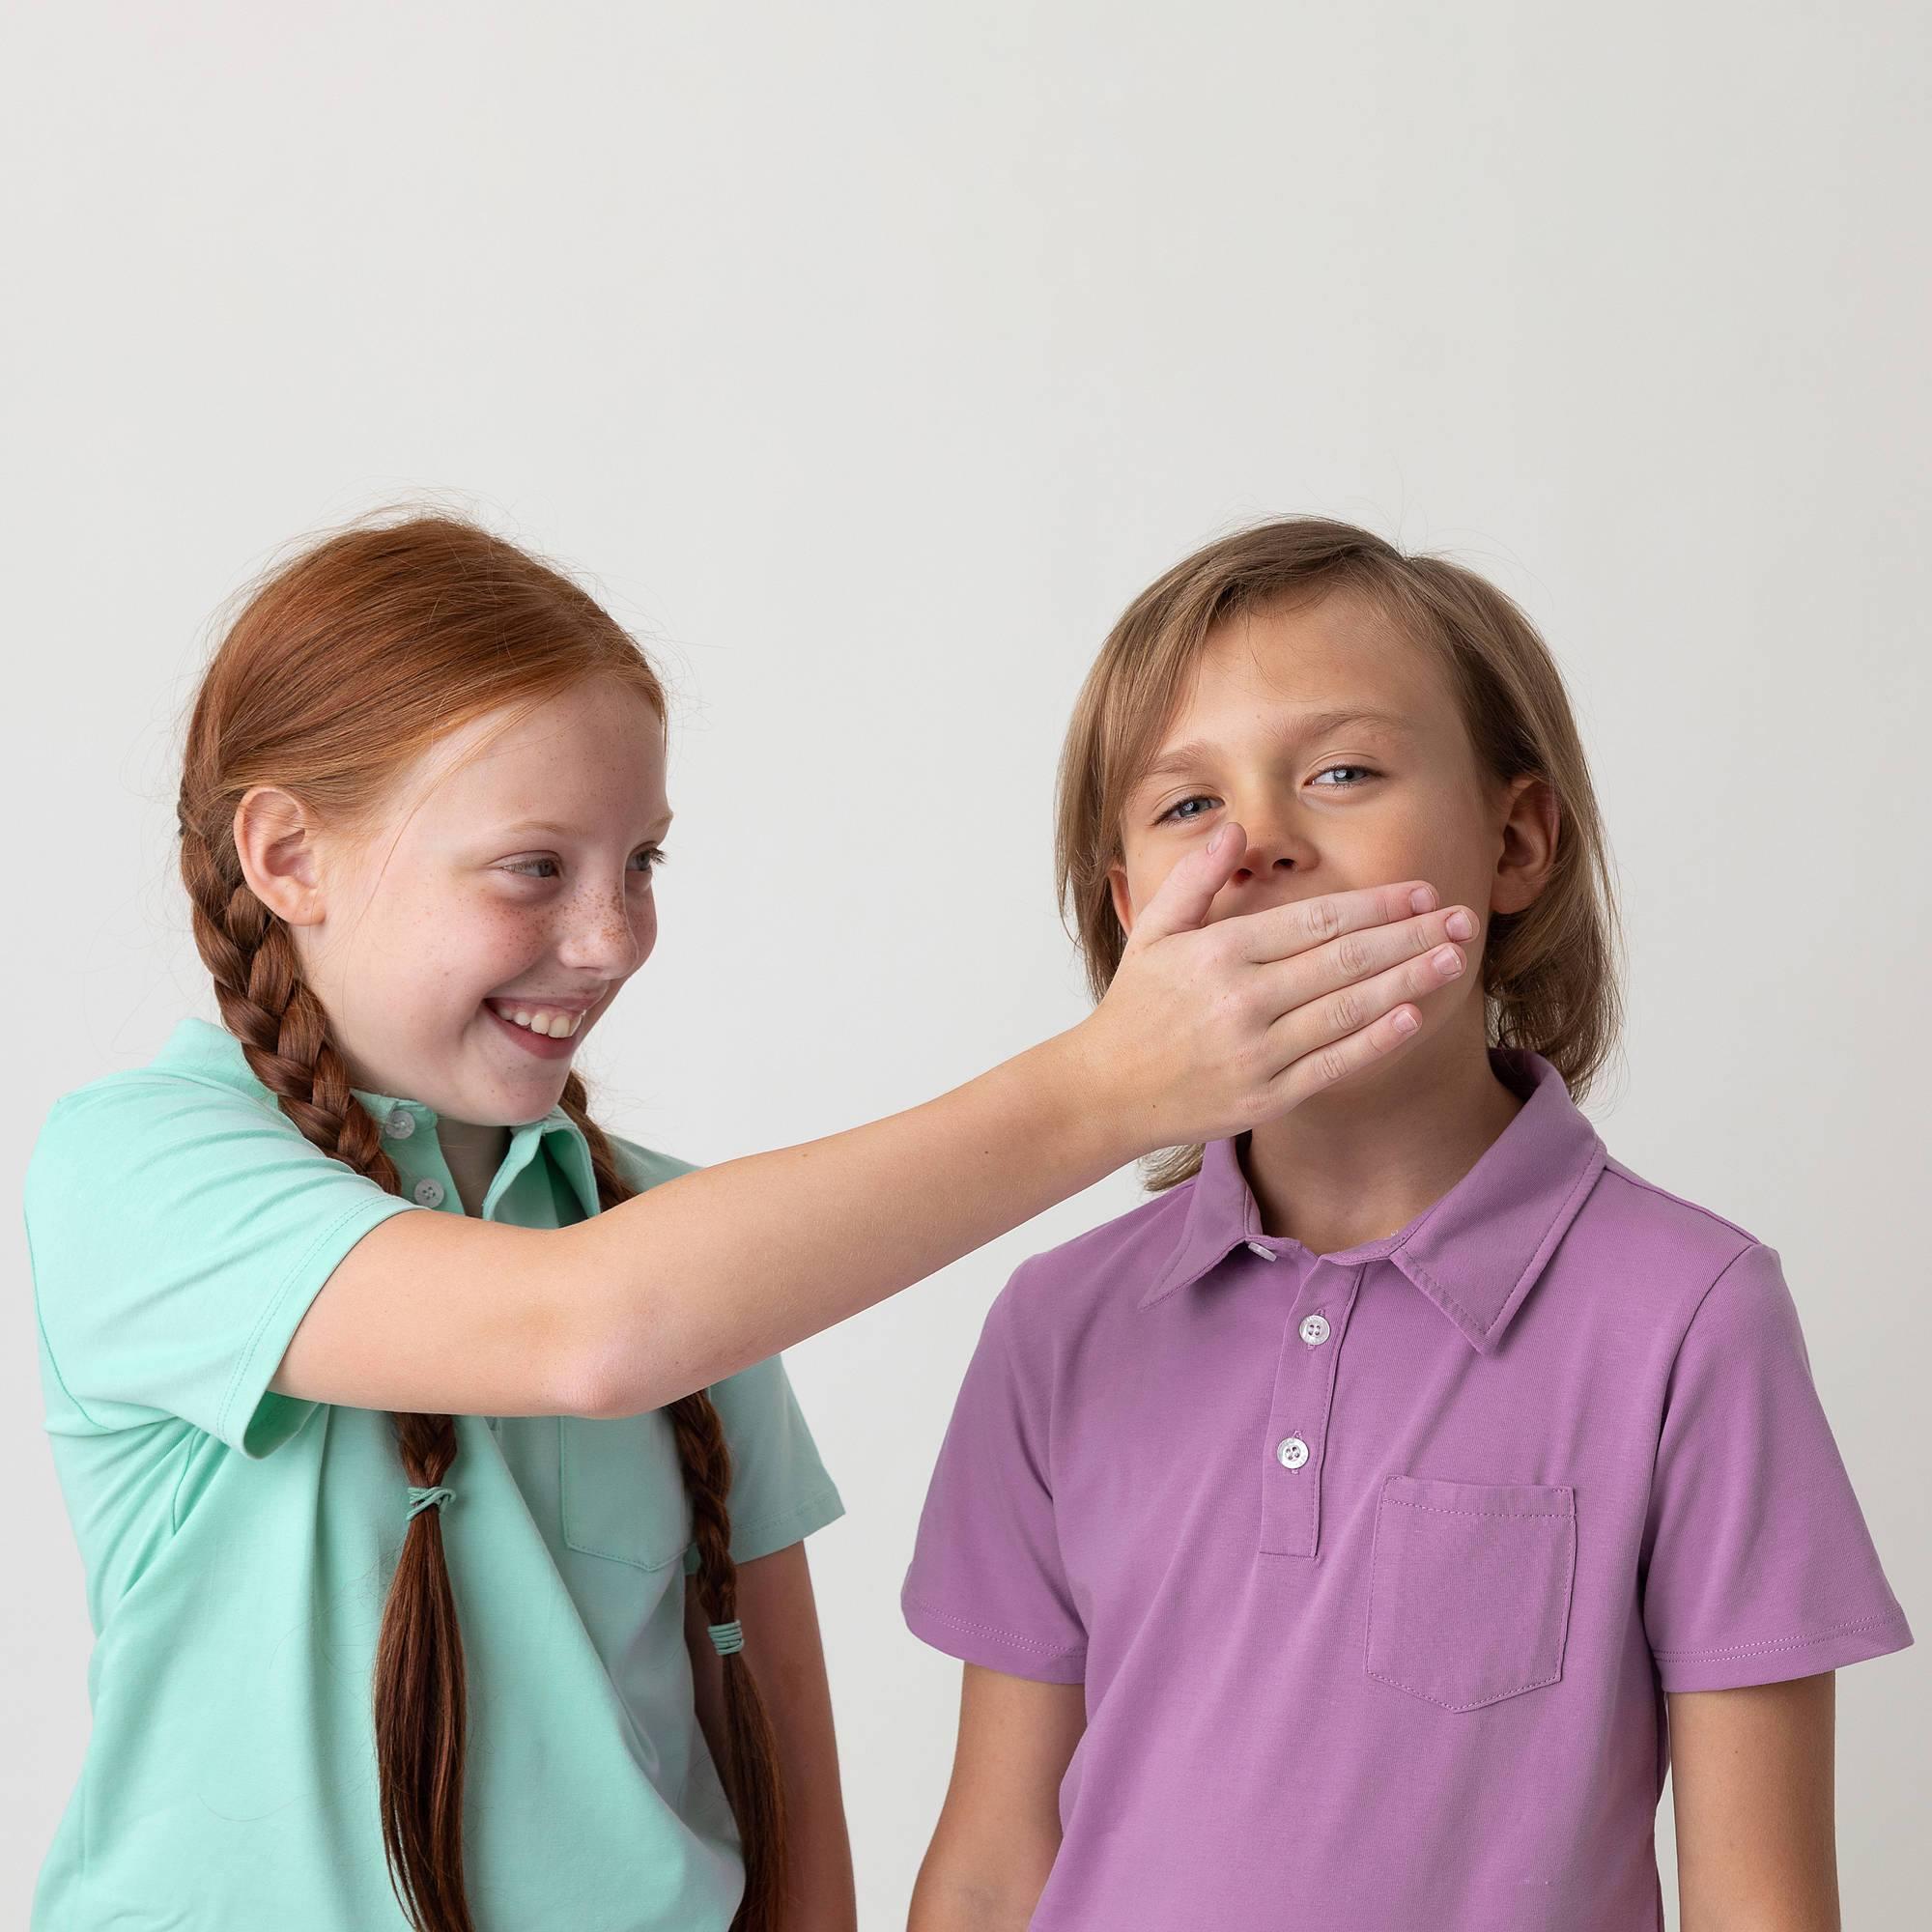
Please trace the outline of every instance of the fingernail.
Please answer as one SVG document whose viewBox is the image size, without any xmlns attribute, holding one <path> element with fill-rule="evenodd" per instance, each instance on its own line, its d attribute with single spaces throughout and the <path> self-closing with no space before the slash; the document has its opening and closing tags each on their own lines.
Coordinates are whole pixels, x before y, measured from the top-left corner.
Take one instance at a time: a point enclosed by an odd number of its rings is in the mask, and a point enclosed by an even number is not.
<svg viewBox="0 0 1932 1932">
<path fill-rule="evenodd" d="M 1206 849 L 1209 856 L 1215 855 L 1224 843 L 1228 827 L 1224 825 L 1216 830 L 1208 842 Z"/>
<path fill-rule="evenodd" d="M 1460 940 L 1472 938 L 1476 929 L 1475 923 L 1469 914 L 1460 909 L 1450 915 L 1446 923 L 1446 928 L 1451 937 Z"/>
<path fill-rule="evenodd" d="M 1411 893 L 1411 908 L 1418 913 L 1424 913 L 1434 908 L 1435 896 L 1432 888 L 1424 886 L 1414 889 Z"/>
</svg>

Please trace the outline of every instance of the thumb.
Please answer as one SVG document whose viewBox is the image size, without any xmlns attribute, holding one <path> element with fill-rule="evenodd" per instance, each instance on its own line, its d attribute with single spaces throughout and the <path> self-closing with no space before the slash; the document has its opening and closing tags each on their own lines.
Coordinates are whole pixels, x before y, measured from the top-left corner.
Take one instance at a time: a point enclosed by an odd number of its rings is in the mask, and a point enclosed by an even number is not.
<svg viewBox="0 0 1932 1932">
<path fill-rule="evenodd" d="M 1139 947 L 1176 932 L 1197 928 L 1206 923 L 1211 901 L 1237 867 L 1246 846 L 1244 828 L 1231 821 L 1219 828 L 1210 841 L 1189 853 L 1172 868 L 1135 922 L 1129 943 Z"/>
</svg>

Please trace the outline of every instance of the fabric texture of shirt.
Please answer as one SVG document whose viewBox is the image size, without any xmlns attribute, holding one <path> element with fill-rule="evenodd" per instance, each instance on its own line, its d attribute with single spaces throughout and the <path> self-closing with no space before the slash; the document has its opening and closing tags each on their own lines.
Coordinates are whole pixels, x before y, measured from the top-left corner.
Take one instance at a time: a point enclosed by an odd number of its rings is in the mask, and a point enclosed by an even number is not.
<svg viewBox="0 0 1932 1932">
<path fill-rule="evenodd" d="M 93 1734 L 34 1896 L 35 1932 L 270 1926 L 289 1932 L 402 1932 L 381 1840 L 370 1685 L 383 1606 L 406 1528 L 409 1484 L 386 1413 L 290 1399 L 267 1387 L 302 1315 L 350 1247 L 391 1213 L 464 1210 L 426 1105 L 359 1091 L 402 1177 L 400 1199 L 313 1147 L 281 1112 L 225 1029 L 188 1017 L 148 1065 L 94 1081 L 56 1100 L 39 1137 L 24 1186 L 48 1433 L 82 1560 L 95 1640 L 88 1674 Z M 615 1418 L 462 1415 L 440 1521 L 469 1674 L 465 1869 L 480 1931 L 724 1932 L 743 1888 L 739 1839 L 696 1712 L 682 1604 L 696 1554 L 671 1426 L 659 1410 Z M 843 1513 L 777 1355 L 712 1388 L 733 1456 L 732 1550 L 741 1563 L 788 1546 Z M 513 1130 L 481 1218 L 538 1230 L 573 1224 L 599 1210 L 587 1143 L 561 1108 Z M 642 1190 L 693 1165 L 611 1136 L 625 1177 Z"/>
<path fill-rule="evenodd" d="M 1295 1924 L 1342 1932 L 1629 1932 L 1664 1923 L 1652 1831 L 1668 1760 L 1666 1693 L 1757 1684 L 1829 1670 L 1911 1644 L 1824 1412 L 1778 1253 L 1720 1215 L 1662 1191 L 1611 1157 L 1549 1062 L 1525 1048 L 1491 1048 L 1491 1065 L 1524 1103 L 1461 1181 L 1395 1235 L 1324 1255 L 1264 1233 L 1234 1139 L 1208 1145 L 1198 1177 L 1020 1266 L 991 1307 L 942 1444 L 901 1599 L 911 1631 L 949 1655 L 1023 1678 L 1084 1686 L 1086 1726 L 1059 1790 L 1063 1844 L 1031 1922 L 1037 1932 L 1272 1932 Z"/>
</svg>

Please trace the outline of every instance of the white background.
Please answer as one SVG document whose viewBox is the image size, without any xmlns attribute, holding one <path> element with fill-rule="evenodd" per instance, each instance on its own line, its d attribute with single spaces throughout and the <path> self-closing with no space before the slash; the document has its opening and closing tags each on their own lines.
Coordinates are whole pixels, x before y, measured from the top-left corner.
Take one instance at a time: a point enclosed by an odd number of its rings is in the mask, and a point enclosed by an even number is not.
<svg viewBox="0 0 1932 1932">
<path fill-rule="evenodd" d="M 1628 1061 L 1589 1109 L 1621 1159 L 1776 1245 L 1804 1315 L 1816 1379 L 1918 1648 L 1840 1674 L 1839 1850 L 1848 1926 L 1901 1924 L 1924 1898 L 1904 1828 L 1926 1800 L 1928 1579 L 1922 1365 L 1928 1357 L 1926 734 L 1928 14 L 1913 5 L 1193 5 L 256 6 L 15 6 L 6 27 L 7 716 L 9 1173 L 57 1092 L 151 1053 L 181 1010 L 213 1012 L 170 865 L 177 732 L 217 605 L 289 540 L 380 502 L 433 491 L 578 567 L 658 653 L 678 694 L 660 952 L 598 1034 L 585 1067 L 613 1126 L 704 1162 L 816 1135 L 923 1098 L 1079 1016 L 1085 1002 L 1049 887 L 1051 763 L 1084 666 L 1122 602 L 1195 543 L 1256 515 L 1315 509 L 1475 563 L 1527 604 L 1568 675 L 1614 838 L 1633 944 Z M 1132 1204 L 1123 1174 L 789 1357 L 850 1517 L 813 1541 L 867 1929 L 898 1926 L 949 1768 L 957 1668 L 903 1632 L 895 1599 L 933 1452 L 984 1308 L 1016 1260 Z M 42 1424 L 24 1242 L 6 1253 L 4 1707 L 0 1918 L 18 1923 L 87 1735 L 82 1583 Z"/>
</svg>

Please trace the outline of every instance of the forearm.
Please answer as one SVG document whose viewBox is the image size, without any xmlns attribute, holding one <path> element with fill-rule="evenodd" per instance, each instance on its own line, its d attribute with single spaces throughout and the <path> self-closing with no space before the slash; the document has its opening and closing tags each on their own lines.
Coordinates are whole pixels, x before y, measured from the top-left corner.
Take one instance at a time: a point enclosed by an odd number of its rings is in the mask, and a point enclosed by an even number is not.
<svg viewBox="0 0 1932 1932">
<path fill-rule="evenodd" d="M 772 1633 L 767 1612 L 755 1603 L 740 1614 L 760 1616 L 759 1641 L 746 1648 L 774 1729 L 786 1817 L 791 1906 L 782 1932 L 855 1932 L 857 1918 L 855 1884 L 828 1684 L 813 1614 L 807 1630 Z"/>
<path fill-rule="evenodd" d="M 1013 1874 L 989 1868 L 972 1869 L 943 1855 L 936 1846 L 923 1864 L 916 1883 L 907 1921 L 907 1932 L 1025 1932 L 1038 1902 L 1042 1885 L 1015 1884 Z"/>
<path fill-rule="evenodd" d="M 1081 1028 L 1070 1029 L 923 1105 L 816 1141 L 717 1164 L 664 1184 L 559 1235 L 579 1321 L 586 1412 L 624 1413 L 660 1406 L 767 1357 L 922 1279 L 1148 1151 L 1097 1066 Z"/>
<path fill-rule="evenodd" d="M 740 1566 L 738 1614 L 747 1629 L 744 1662 L 752 1673 L 773 1732 L 779 1783 L 785 1811 L 790 1907 L 781 1932 L 854 1932 L 857 1920 L 854 1878 L 841 1790 L 830 1691 L 806 1550 L 796 1544 Z M 685 1633 L 693 1662 L 697 1715 L 715 1762 L 727 1781 L 730 1776 L 721 1661 L 709 1641 L 696 1578 L 686 1585 Z"/>
</svg>

